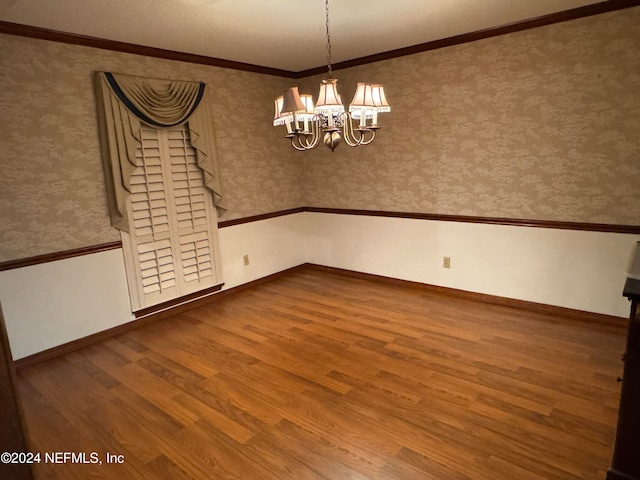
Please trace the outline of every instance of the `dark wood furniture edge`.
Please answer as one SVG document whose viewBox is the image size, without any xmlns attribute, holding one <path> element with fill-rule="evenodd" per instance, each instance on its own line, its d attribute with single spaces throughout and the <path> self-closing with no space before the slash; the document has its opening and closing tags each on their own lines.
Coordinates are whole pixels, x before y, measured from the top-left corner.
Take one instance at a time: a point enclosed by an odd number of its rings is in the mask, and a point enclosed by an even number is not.
<svg viewBox="0 0 640 480">
<path fill-rule="evenodd" d="M 633 234 L 640 235 L 640 226 L 630 225 L 603 224 L 522 219 L 435 214 L 424 213 L 402 212 L 312 207 L 299 207 L 290 209 L 229 220 L 225 220 L 218 223 L 219 228 L 223 228 L 304 212 L 325 213 L 336 214 L 425 220 L 514 226 L 572 230 L 597 232 Z M 58 252 L 20 259 L 6 261 L 0 263 L 0 271 L 19 268 L 115 249 L 122 248 L 122 243 L 119 241 Z"/>
<path fill-rule="evenodd" d="M 622 294 L 631 302 L 626 346 L 622 359 L 624 365 L 622 377 L 617 378 L 621 385 L 615 441 L 613 446 L 611 464 L 606 476 L 606 480 L 640 480 L 640 458 L 638 454 L 638 444 L 640 440 L 640 319 L 638 308 L 640 301 L 640 279 L 628 276 Z M 636 247 L 636 254 L 640 254 L 640 241 Z"/>
<path fill-rule="evenodd" d="M 17 370 L 25 369 L 43 362 L 80 349 L 95 343 L 145 326 L 156 321 L 169 318 L 202 305 L 241 291 L 249 289 L 299 270 L 308 269 L 322 270 L 347 276 L 406 287 L 422 289 L 426 292 L 443 294 L 474 301 L 499 305 L 551 315 L 556 315 L 575 320 L 585 321 L 595 326 L 619 329 L 625 329 L 627 325 L 626 318 L 617 317 L 589 312 L 490 295 L 471 292 L 360 272 L 309 263 L 304 263 L 217 293 L 194 299 L 188 302 L 132 321 L 46 350 L 14 361 Z"/>
<path fill-rule="evenodd" d="M 0 435 L 2 439 L 0 446 L 1 452 L 29 452 L 28 436 L 23 415 L 21 402 L 16 389 L 16 371 L 12 356 L 1 304 L 0 305 L 0 343 L 2 351 L 2 372 L 0 376 L 2 383 L 0 390 L 1 399 L 0 403 L 2 407 L 0 413 Z M 0 465 L 0 477 L 9 480 L 33 480 L 33 472 L 30 464 L 11 464 L 3 462 Z"/>
<path fill-rule="evenodd" d="M 614 469 L 609 469 L 607 472 L 606 480 L 639 480 L 635 477 L 632 477 L 616 470 Z"/>
<path fill-rule="evenodd" d="M 78 350 L 93 344 L 107 339 L 145 326 L 157 321 L 170 318 L 197 307 L 224 297 L 256 286 L 302 268 L 304 264 L 293 267 L 216 293 L 210 293 L 188 300 L 184 303 L 169 307 L 161 311 L 148 314 L 121 325 L 86 336 L 14 361 L 16 370 L 21 370 Z"/>
<path fill-rule="evenodd" d="M 0 33 L 97 48 L 108 50 L 212 66 L 296 79 L 326 73 L 326 65 L 297 72 L 249 64 L 199 55 L 133 44 L 77 34 L 73 34 L 39 27 L 0 21 Z M 514 23 L 437 40 L 345 61 L 332 65 L 333 70 L 348 68 L 441 48 L 548 25 L 628 8 L 640 5 L 640 0 L 609 0 Z"/>
</svg>

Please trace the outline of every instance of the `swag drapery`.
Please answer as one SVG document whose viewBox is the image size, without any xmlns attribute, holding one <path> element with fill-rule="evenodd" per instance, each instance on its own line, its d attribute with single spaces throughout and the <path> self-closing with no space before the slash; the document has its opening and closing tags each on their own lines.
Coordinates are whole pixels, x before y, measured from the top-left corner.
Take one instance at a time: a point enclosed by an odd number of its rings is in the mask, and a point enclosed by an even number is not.
<svg viewBox="0 0 640 480">
<path fill-rule="evenodd" d="M 131 188 L 130 179 L 135 167 L 135 154 L 141 143 L 140 129 L 142 123 L 154 128 L 167 128 L 185 124 L 189 130 L 191 145 L 196 149 L 198 166 L 203 170 L 205 184 L 213 195 L 214 204 L 219 211 L 224 209 L 217 165 L 211 114 L 206 98 L 205 83 L 154 79 L 104 72 L 96 72 L 96 83 L 99 125 L 110 214 L 112 226 L 124 231 L 129 232 L 126 203 Z"/>
</svg>

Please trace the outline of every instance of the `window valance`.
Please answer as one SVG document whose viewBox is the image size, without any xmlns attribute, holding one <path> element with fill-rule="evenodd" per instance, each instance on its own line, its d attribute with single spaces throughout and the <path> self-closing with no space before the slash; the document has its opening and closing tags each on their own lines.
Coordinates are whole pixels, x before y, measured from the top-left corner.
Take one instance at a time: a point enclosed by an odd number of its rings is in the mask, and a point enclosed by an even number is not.
<svg viewBox="0 0 640 480">
<path fill-rule="evenodd" d="M 141 122 L 154 128 L 165 128 L 186 124 L 189 131 L 192 146 L 196 149 L 198 166 L 203 170 L 206 187 L 212 192 L 215 206 L 220 210 L 224 210 L 217 165 L 212 121 L 205 83 L 154 79 L 97 71 L 96 80 L 99 125 L 112 227 L 129 232 L 129 224 L 126 211 L 126 201 L 131 189 L 130 179 L 135 167 L 135 155 L 141 144 L 140 130 Z"/>
</svg>

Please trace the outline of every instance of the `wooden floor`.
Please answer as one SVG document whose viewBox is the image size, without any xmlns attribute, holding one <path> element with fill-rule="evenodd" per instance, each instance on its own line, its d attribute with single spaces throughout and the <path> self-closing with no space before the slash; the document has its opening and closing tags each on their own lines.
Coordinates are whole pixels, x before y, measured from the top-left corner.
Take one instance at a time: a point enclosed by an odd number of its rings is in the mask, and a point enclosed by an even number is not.
<svg viewBox="0 0 640 480">
<path fill-rule="evenodd" d="M 616 422 L 624 336 L 623 330 L 456 298 L 307 268 L 245 291 L 229 295 L 197 309 L 22 371 L 18 383 L 32 449 L 44 455 L 35 469 L 37 479 L 58 479 L 355 480 L 510 480 L 603 479 L 609 463 Z M 94 454 L 103 464 L 45 463 L 44 452 L 66 452 Z M 123 455 L 124 463 L 106 463 L 106 454 Z"/>
</svg>

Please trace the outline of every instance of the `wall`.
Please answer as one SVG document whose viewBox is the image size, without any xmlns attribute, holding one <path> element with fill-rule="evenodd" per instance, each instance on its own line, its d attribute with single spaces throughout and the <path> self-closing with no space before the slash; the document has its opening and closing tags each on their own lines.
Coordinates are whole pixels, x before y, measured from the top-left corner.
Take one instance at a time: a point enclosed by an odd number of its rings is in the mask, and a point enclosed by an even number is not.
<svg viewBox="0 0 640 480">
<path fill-rule="evenodd" d="M 12 351 L 13 358 L 18 359 L 133 320 L 131 312 L 121 249 L 109 251 L 0 272 L 0 284 L 1 300 Z"/>
<path fill-rule="evenodd" d="M 299 155 L 304 165 L 305 202 L 308 206 L 583 222 L 640 225 L 640 7 L 627 9 L 334 72 L 344 101 L 350 101 L 357 81 L 383 83 L 393 112 L 379 116 L 383 127 L 372 146 L 352 149 L 341 145 L 333 154 L 326 148 Z M 300 91 L 316 94 L 320 77 L 305 80 Z"/>
<path fill-rule="evenodd" d="M 133 320 L 129 300 L 121 248 L 104 252 L 0 272 L 0 288 L 2 304 L 14 360 L 129 322 Z M 224 290 L 305 263 L 306 259 L 306 233 L 302 214 L 296 214 L 220 229 L 220 244 Z M 242 257 L 249 254 L 250 266 L 243 266 Z"/>
<path fill-rule="evenodd" d="M 93 71 L 104 70 L 151 77 L 203 81 L 207 83 L 213 100 L 214 123 L 222 186 L 228 211 L 221 218 L 225 220 L 298 207 L 303 203 L 299 166 L 292 162 L 290 148 L 272 126 L 272 98 L 288 84 L 284 78 L 109 51 L 0 34 L 0 167 L 3 173 L 0 179 L 0 262 L 119 240 L 119 234 L 109 223 L 97 129 L 93 83 Z"/>
<path fill-rule="evenodd" d="M 626 268 L 639 235 L 559 230 L 551 229 L 316 213 L 305 212 L 220 229 L 220 246 L 225 290 L 307 262 L 470 291 L 623 317 L 628 315 L 628 303 L 621 295 Z M 44 264 L 0 272 L 0 291 L 14 359 L 18 359 L 133 320 L 130 308 L 121 250 L 119 249 Z M 442 269 L 442 256 L 451 256 L 451 269 Z M 250 266 L 244 266 L 241 257 L 249 254 Z"/>
<path fill-rule="evenodd" d="M 336 72 L 344 99 L 350 98 L 357 81 L 384 82 L 394 111 L 380 119 L 384 126 L 372 147 L 295 153 L 271 123 L 273 96 L 294 82 L 275 77 L 10 36 L 0 34 L 0 210 L 0 262 L 118 240 L 119 234 L 109 226 L 95 119 L 92 71 L 103 70 L 158 77 L 206 81 L 215 93 L 214 121 L 223 187 L 229 209 L 222 220 L 299 207 L 310 206 L 640 225 L 640 8 L 634 8 Z M 628 255 L 639 236 L 414 220 L 304 213 L 220 229 L 220 240 L 226 289 L 308 261 L 322 264 L 439 285 L 626 317 L 628 304 L 620 297 Z M 119 250 L 0 272 L 0 295 L 16 359 L 132 320 Z M 297 82 L 315 94 L 319 77 Z M 452 268 L 446 272 L 440 265 L 444 255 L 452 257 Z M 250 267 L 242 267 L 243 254 L 250 254 Z"/>
<path fill-rule="evenodd" d="M 628 317 L 630 304 L 622 295 L 626 272 L 639 235 L 438 221 L 316 213 L 306 212 L 308 233 L 307 256 L 309 262 L 334 267 L 497 296 L 622 317 Z M 451 258 L 451 269 L 442 268 L 445 255 Z"/>
</svg>

